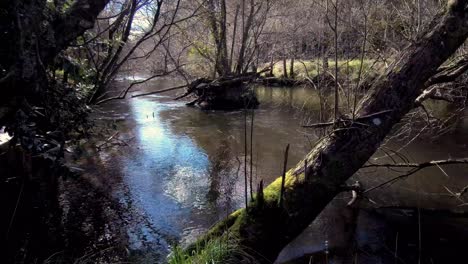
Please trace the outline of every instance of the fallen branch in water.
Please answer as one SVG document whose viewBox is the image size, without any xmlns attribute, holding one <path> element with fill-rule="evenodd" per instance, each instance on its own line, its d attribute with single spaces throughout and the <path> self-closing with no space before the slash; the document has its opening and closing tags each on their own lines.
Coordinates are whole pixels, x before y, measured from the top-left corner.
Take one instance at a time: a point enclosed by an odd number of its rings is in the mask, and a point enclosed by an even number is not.
<svg viewBox="0 0 468 264">
<path fill-rule="evenodd" d="M 147 93 L 133 95 L 132 98 L 156 94 L 184 88 L 188 87 L 187 92 L 183 95 L 182 95 L 174 99 L 177 100 L 183 98 L 193 93 L 197 92 L 197 90 L 212 88 L 223 87 L 251 80 L 254 76 L 248 75 L 244 76 L 225 77 L 213 80 L 204 78 L 200 78 L 188 84 L 183 85 L 165 89 Z"/>
<path fill-rule="evenodd" d="M 232 76 L 227 76 L 216 79 L 199 78 L 187 84 L 156 91 L 133 95 L 132 98 L 146 96 L 167 92 L 180 89 L 187 88 L 187 91 L 182 95 L 175 98 L 174 100 L 178 100 L 193 94 L 198 98 L 187 104 L 187 105 L 191 106 L 196 104 L 200 104 L 215 97 L 224 95 L 226 89 L 231 88 L 239 87 L 245 84 L 253 81 L 259 77 L 261 73 L 270 70 L 267 68 L 257 72 L 249 72 L 244 74 Z M 98 104 L 117 99 L 123 99 L 132 86 L 136 84 L 142 83 L 149 80 L 147 79 L 140 82 L 135 82 L 118 96 L 102 100 L 97 103 Z"/>
<path fill-rule="evenodd" d="M 468 158 L 463 159 L 454 159 L 444 160 L 430 161 L 422 163 L 404 163 L 390 164 L 392 163 L 386 164 L 373 164 L 365 165 L 361 168 L 381 167 L 392 168 L 413 168 L 405 174 L 400 175 L 368 189 L 363 192 L 364 194 L 372 191 L 394 182 L 401 179 L 408 177 L 421 170 L 430 167 L 443 165 L 464 164 L 468 164 Z"/>
<path fill-rule="evenodd" d="M 187 87 L 187 85 L 180 85 L 182 86 L 178 86 L 161 90 L 156 91 L 152 92 L 144 93 L 142 94 L 132 95 L 132 98 L 144 96 L 156 94 L 162 93 L 175 90 L 180 89 Z"/>
<path fill-rule="evenodd" d="M 228 108 L 230 104 L 237 104 L 240 108 L 244 103 L 242 97 L 245 90 L 246 92 L 245 85 L 254 81 L 258 78 L 260 73 L 264 72 L 265 70 L 258 72 L 251 72 L 239 75 L 222 77 L 215 79 L 200 78 L 187 85 L 187 91 L 182 95 L 174 99 L 177 100 L 181 99 L 191 95 L 193 95 L 197 98 L 186 105 L 190 106 L 199 105 L 204 103 L 211 104 L 215 104 L 218 102 L 223 102 L 222 105 Z M 255 107 L 257 103 L 253 103 L 248 107 Z"/>
<path fill-rule="evenodd" d="M 145 83 L 156 78 L 166 76 L 171 74 L 179 70 L 180 66 L 181 67 L 185 65 L 181 65 L 176 68 L 170 71 L 161 73 L 162 74 L 155 74 L 143 80 L 133 82 L 125 89 L 120 92 L 118 96 L 103 99 L 95 103 L 97 105 L 105 103 L 113 100 L 124 99 L 126 98 L 126 96 L 133 86 Z"/>
<path fill-rule="evenodd" d="M 414 168 L 423 169 L 428 167 L 444 165 L 461 164 L 468 164 L 468 158 L 465 158 L 461 159 L 456 159 L 438 160 L 430 161 L 422 163 L 397 163 L 375 164 L 371 164 L 365 165 L 361 168 L 380 167 L 387 167 L 387 168 L 391 167 L 396 168 L 394 167 L 405 168 Z"/>
</svg>

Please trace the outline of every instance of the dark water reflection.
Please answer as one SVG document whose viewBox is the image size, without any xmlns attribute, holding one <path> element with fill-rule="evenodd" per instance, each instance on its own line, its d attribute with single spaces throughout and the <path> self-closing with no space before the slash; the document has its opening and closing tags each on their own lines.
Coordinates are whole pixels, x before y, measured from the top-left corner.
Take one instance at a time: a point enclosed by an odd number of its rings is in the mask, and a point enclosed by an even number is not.
<svg viewBox="0 0 468 264">
<path fill-rule="evenodd" d="M 132 249 L 140 249 L 144 244 L 166 255 L 169 246 L 178 241 L 192 241 L 213 224 L 233 210 L 242 206 L 243 197 L 244 145 L 244 112 L 205 112 L 195 108 L 187 108 L 183 102 L 170 100 L 175 94 L 136 98 L 112 103 L 101 108 L 103 117 L 122 119 L 118 123 L 123 137 L 134 137 L 132 143 L 124 152 L 117 155 L 104 152 L 101 155 L 109 171 L 122 177 L 122 189 L 115 194 L 123 203 L 130 204 L 145 220 L 145 226 L 128 231 L 132 241 Z M 284 149 L 287 144 L 291 144 L 289 163 L 290 168 L 303 157 L 318 138 L 314 132 L 303 130 L 301 123 L 318 120 L 320 105 L 315 91 L 305 88 L 286 89 L 258 87 L 257 91 L 261 104 L 259 109 L 255 111 L 253 157 L 255 183 L 262 179 L 269 183 L 280 175 Z M 461 166 L 450 166 L 442 170 L 437 168 L 425 170 L 405 180 L 376 192 L 371 199 L 380 205 L 399 205 L 438 208 L 463 209 L 458 201 L 447 194 L 446 188 L 457 190 L 468 184 L 465 169 Z M 325 241 L 335 246 L 348 239 L 345 231 L 338 228 L 348 220 L 343 215 L 342 205 L 338 205 L 323 216 L 285 250 L 279 258 L 283 260 L 324 249 Z M 460 121 L 456 132 L 434 142 L 416 141 L 401 152 L 412 162 L 468 156 L 466 141 L 467 122 Z M 355 176 L 367 186 L 373 186 L 397 174 L 381 170 L 366 170 Z M 176 84 L 171 80 L 159 80 L 142 87 L 140 91 L 167 88 Z M 388 162 L 389 158 L 378 158 L 385 153 L 377 153 L 375 162 Z M 390 149 L 397 149 L 403 144 L 392 142 L 386 146 Z"/>
</svg>

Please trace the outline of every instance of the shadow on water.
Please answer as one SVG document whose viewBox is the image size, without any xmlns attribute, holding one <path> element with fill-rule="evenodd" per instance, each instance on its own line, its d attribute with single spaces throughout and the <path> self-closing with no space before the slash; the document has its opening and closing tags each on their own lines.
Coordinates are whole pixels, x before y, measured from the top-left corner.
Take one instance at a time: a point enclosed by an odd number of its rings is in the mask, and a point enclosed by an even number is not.
<svg viewBox="0 0 468 264">
<path fill-rule="evenodd" d="M 163 256 L 168 253 L 171 245 L 177 242 L 187 243 L 191 241 L 233 210 L 242 206 L 244 162 L 244 111 L 230 112 L 212 112 L 186 107 L 184 102 L 173 101 L 174 94 L 138 98 L 112 103 L 103 107 L 101 117 L 105 118 L 108 113 L 122 117 L 119 123 L 122 135 L 136 138 L 119 156 L 102 153 L 105 168 L 122 178 L 122 185 L 114 194 L 121 202 L 128 205 L 146 220 L 144 225 L 137 225 L 128 231 L 132 250 L 141 250 L 143 244 L 151 250 L 159 250 Z M 302 158 L 317 140 L 317 135 L 302 128 L 301 123 L 311 120 L 318 120 L 319 103 L 315 91 L 307 88 L 296 88 L 290 89 L 257 87 L 256 91 L 261 104 L 255 112 L 253 152 L 253 167 L 254 187 L 261 178 L 268 184 L 281 173 L 281 162 L 285 145 L 292 144 L 288 163 L 292 166 Z M 457 188 L 468 184 L 463 167 L 452 166 L 445 169 L 445 174 L 438 169 L 425 170 L 408 179 L 377 192 L 370 197 L 377 205 L 433 208 L 457 208 L 457 201 L 448 195 L 444 187 Z M 341 197 L 330 205 L 314 223 L 281 253 L 279 260 L 286 261 L 307 254 L 326 251 L 328 247 L 348 249 L 356 234 L 366 235 L 365 228 L 356 233 L 356 219 L 373 219 L 364 212 L 347 211 Z M 412 161 L 447 158 L 447 154 L 454 158 L 468 155 L 467 147 L 452 137 L 448 136 L 434 143 L 416 141 L 404 150 L 406 156 Z M 369 187 L 393 176 L 395 172 L 368 170 L 354 176 Z M 150 83 L 139 90 L 148 91 L 170 87 L 176 84 L 171 80 L 162 79 Z M 458 130 L 458 137 L 464 138 L 467 124 L 460 124 Z M 400 143 L 390 142 L 387 147 L 397 149 Z M 382 157 L 379 162 L 389 161 Z M 376 157 L 384 155 L 377 152 Z"/>
</svg>

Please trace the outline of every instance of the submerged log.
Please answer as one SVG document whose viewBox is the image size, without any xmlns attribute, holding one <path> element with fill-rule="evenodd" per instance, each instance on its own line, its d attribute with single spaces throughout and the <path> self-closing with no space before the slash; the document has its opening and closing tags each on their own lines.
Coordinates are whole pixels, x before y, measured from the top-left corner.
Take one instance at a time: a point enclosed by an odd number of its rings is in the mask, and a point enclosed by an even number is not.
<svg viewBox="0 0 468 264">
<path fill-rule="evenodd" d="M 364 120 L 363 123 L 337 123 L 334 132 L 319 142 L 304 159 L 286 174 L 282 207 L 277 206 L 281 188 L 281 177 L 264 189 L 262 206 L 256 206 L 256 200 L 247 209 L 240 209 L 217 225 L 194 245 L 189 247 L 186 252 L 192 254 L 203 248 L 208 240 L 218 238 L 224 233 L 228 232 L 230 237 L 236 237 L 231 242 L 239 247 L 241 252 L 246 252 L 256 257 L 256 263 L 272 263 L 283 248 L 306 228 L 332 199 L 340 192 L 342 184 L 361 168 L 376 151 L 391 129 L 413 108 L 416 98 L 420 95 L 426 81 L 434 75 L 439 67 L 462 45 L 468 36 L 468 0 L 451 1 L 445 16 L 438 16 L 429 29 L 419 40 L 409 46 L 396 62 L 383 74 L 376 81 L 366 96 L 361 100 L 356 117 L 370 116 L 376 113 L 387 111 L 385 115 Z M 232 252 L 231 257 L 237 259 L 245 259 L 242 253 Z"/>
</svg>

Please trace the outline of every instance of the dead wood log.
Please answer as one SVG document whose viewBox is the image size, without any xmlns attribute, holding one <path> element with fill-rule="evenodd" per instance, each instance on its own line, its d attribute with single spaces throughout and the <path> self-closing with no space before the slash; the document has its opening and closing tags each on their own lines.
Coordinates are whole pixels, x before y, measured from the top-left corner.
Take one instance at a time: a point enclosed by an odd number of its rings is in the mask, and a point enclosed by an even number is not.
<svg viewBox="0 0 468 264">
<path fill-rule="evenodd" d="M 174 99 L 177 100 L 181 99 L 194 94 L 197 99 L 187 104 L 188 106 L 198 105 L 206 109 L 218 109 L 227 110 L 231 109 L 254 108 L 258 105 L 258 101 L 252 91 L 249 89 L 248 84 L 258 78 L 259 73 L 247 73 L 242 75 L 232 76 L 227 76 L 216 79 L 215 80 L 203 78 L 198 79 L 189 84 L 186 93 Z"/>
<path fill-rule="evenodd" d="M 197 98 L 186 104 L 190 106 L 206 104 L 205 108 L 210 108 L 214 109 L 219 108 L 223 109 L 240 108 L 253 108 L 258 105 L 258 101 L 252 92 L 248 89 L 247 85 L 259 78 L 259 75 L 269 70 L 269 67 L 258 72 L 249 72 L 232 76 L 224 76 L 217 79 L 199 78 L 186 85 L 177 86 L 152 92 L 144 93 L 131 96 L 133 97 L 138 97 L 162 93 L 180 89 L 187 88 L 185 93 L 173 99 L 177 100 L 193 95 Z"/>
<path fill-rule="evenodd" d="M 374 153 L 391 130 L 412 108 L 424 85 L 436 72 L 439 67 L 461 46 L 468 36 L 468 0 L 451 1 L 444 16 L 438 16 L 432 25 L 420 39 L 406 48 L 398 61 L 377 79 L 358 107 L 357 118 L 384 111 L 392 110 L 374 120 L 365 120 L 366 126 L 358 126 L 353 123 L 343 125 L 318 143 L 302 161 L 286 175 L 282 208 L 277 206 L 281 187 L 281 177 L 264 189 L 263 207 L 258 207 L 253 204 L 247 210 L 241 208 L 196 243 L 199 249 L 210 239 L 214 239 L 223 233 L 220 226 L 227 229 L 230 235 L 236 237 L 235 243 L 245 252 L 246 251 L 257 257 L 258 263 L 270 263 L 274 261 L 281 250 L 308 226 L 323 209 L 340 191 L 342 184 L 361 168 Z M 243 259 L 242 255 L 234 253 L 232 258 Z M 186 251 L 190 254 L 195 247 L 193 246 Z"/>
</svg>

